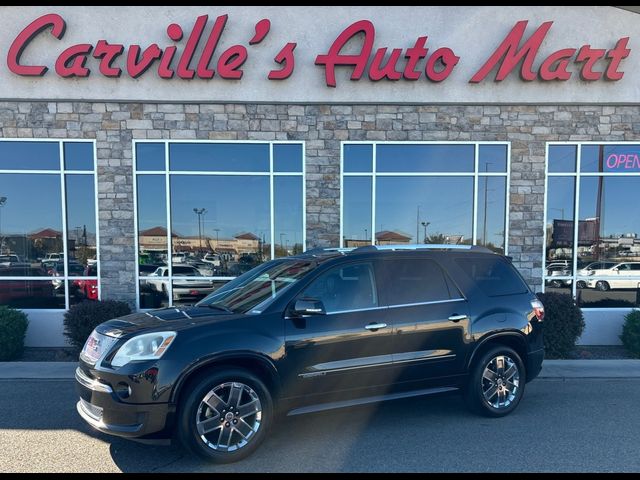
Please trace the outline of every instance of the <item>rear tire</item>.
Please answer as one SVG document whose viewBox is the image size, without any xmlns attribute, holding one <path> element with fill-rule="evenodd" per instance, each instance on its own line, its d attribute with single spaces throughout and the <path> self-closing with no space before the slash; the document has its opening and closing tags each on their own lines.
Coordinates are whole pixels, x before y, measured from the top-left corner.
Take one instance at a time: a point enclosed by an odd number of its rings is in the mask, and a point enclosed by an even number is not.
<svg viewBox="0 0 640 480">
<path fill-rule="evenodd" d="M 254 452 L 265 438 L 273 420 L 273 401 L 268 389 L 260 379 L 248 371 L 236 368 L 212 371 L 189 387 L 189 392 L 179 406 L 177 426 L 177 435 L 182 445 L 195 454 L 214 463 L 231 463 L 241 460 Z"/>
<path fill-rule="evenodd" d="M 600 291 L 606 291 L 610 290 L 610 285 L 605 281 L 598 281 L 595 288 Z"/>
<path fill-rule="evenodd" d="M 496 346 L 485 352 L 474 362 L 464 393 L 465 401 L 470 410 L 477 414 L 492 417 L 501 417 L 509 414 L 517 407 L 524 393 L 526 378 L 525 367 L 519 355 L 512 349 L 506 346 Z"/>
</svg>

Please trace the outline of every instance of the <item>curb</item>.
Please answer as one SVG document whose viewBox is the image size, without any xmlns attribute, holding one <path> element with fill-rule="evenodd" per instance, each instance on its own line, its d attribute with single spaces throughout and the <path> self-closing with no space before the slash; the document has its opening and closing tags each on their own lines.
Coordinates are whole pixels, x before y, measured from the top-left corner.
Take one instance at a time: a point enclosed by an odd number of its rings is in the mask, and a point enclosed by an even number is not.
<svg viewBox="0 0 640 480">
<path fill-rule="evenodd" d="M 628 359 L 620 359 L 616 360 L 545 360 L 538 378 L 547 379 L 570 379 L 574 378 L 585 379 L 640 378 L 640 360 Z M 39 379 L 62 380 L 74 379 L 77 362 L 0 362 L 0 380 L 22 380 Z"/>
</svg>

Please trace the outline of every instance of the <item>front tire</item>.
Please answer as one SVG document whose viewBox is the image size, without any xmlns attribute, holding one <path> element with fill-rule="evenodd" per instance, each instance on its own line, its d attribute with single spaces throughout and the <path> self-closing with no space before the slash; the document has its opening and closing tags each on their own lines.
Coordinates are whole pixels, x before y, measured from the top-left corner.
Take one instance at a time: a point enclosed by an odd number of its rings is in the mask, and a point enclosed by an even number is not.
<svg viewBox="0 0 640 480">
<path fill-rule="evenodd" d="M 596 284 L 595 288 L 599 291 L 603 291 L 604 292 L 610 290 L 610 286 L 608 282 L 604 281 L 598 281 Z"/>
<path fill-rule="evenodd" d="M 264 439 L 271 425 L 273 416 L 273 401 L 269 391 L 262 381 L 250 372 L 240 369 L 226 369 L 212 372 L 189 387 L 190 391 L 179 407 L 177 427 L 177 435 L 180 441 L 188 450 L 201 457 L 214 463 L 229 463 L 238 461 L 253 453 Z"/>
<path fill-rule="evenodd" d="M 478 414 L 491 417 L 501 417 L 509 414 L 517 407 L 523 395 L 526 381 L 526 374 L 524 365 L 518 354 L 511 348 L 504 346 L 496 346 L 484 353 L 473 365 L 467 385 L 464 391 L 465 400 L 470 410 Z"/>
</svg>

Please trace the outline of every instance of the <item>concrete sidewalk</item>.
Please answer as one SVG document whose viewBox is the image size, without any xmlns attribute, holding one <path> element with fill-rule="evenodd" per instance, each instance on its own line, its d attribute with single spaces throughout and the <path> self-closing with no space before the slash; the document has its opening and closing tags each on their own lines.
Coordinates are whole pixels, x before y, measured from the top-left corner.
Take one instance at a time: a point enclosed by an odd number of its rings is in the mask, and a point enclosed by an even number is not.
<svg viewBox="0 0 640 480">
<path fill-rule="evenodd" d="M 640 378 L 640 360 L 619 359 L 621 360 L 544 360 L 542 372 L 538 378 L 551 378 L 555 379 L 576 378 Z M 73 379 L 77 362 L 0 362 L 0 380 L 15 379 Z"/>
</svg>

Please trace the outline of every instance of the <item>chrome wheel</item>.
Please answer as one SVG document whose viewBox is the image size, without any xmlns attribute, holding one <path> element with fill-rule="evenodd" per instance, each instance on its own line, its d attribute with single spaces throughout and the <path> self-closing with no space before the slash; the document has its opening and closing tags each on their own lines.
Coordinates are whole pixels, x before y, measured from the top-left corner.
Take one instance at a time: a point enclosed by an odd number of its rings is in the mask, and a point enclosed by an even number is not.
<svg viewBox="0 0 640 480">
<path fill-rule="evenodd" d="M 206 446 L 216 451 L 227 452 L 236 451 L 247 445 L 260 428 L 262 420 L 262 405 L 257 394 L 252 388 L 245 384 L 237 382 L 226 382 L 215 387 L 208 392 L 198 406 L 196 414 L 196 427 L 200 438 Z"/>
<path fill-rule="evenodd" d="M 491 359 L 486 365 L 483 372 L 482 381 L 482 389 L 485 402 L 495 409 L 501 409 L 509 407 L 516 397 L 520 384 L 520 373 L 517 365 L 511 357 L 504 355 L 500 355 Z"/>
</svg>

